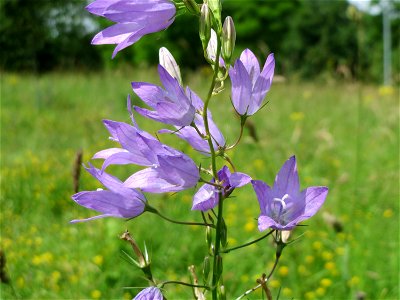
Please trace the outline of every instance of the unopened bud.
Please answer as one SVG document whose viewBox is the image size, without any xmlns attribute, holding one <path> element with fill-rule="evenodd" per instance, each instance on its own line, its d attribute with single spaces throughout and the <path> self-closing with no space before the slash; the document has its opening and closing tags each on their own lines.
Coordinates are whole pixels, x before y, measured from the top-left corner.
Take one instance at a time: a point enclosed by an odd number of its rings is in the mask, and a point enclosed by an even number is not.
<svg viewBox="0 0 400 300">
<path fill-rule="evenodd" d="M 221 19 L 221 11 L 222 9 L 221 0 L 207 0 L 206 2 L 208 5 L 215 19 L 218 32 L 220 32 L 222 22 Z"/>
<path fill-rule="evenodd" d="M 216 60 L 217 47 L 218 45 L 217 36 L 214 30 L 212 28 L 211 31 L 211 37 L 209 40 L 206 50 L 207 58 L 213 62 L 217 61 Z"/>
<path fill-rule="evenodd" d="M 281 232 L 281 239 L 283 243 L 287 244 L 288 241 L 290 236 L 291 232 L 290 230 L 284 230 L 282 231 Z"/>
<path fill-rule="evenodd" d="M 206 49 L 211 36 L 211 13 L 209 8 L 207 4 L 203 4 L 201 8 L 200 18 L 199 22 L 199 31 L 200 39 L 202 43 L 203 49 Z"/>
<path fill-rule="evenodd" d="M 199 15 L 200 13 L 199 7 L 195 0 L 182 0 L 185 5 L 185 6 L 189 12 L 195 15 Z"/>
<path fill-rule="evenodd" d="M 162 46 L 159 50 L 159 59 L 160 65 L 164 67 L 171 76 L 177 79 L 180 84 L 182 85 L 182 80 L 181 76 L 180 69 L 174 58 L 167 48 L 163 47 Z"/>
<path fill-rule="evenodd" d="M 233 20 L 229 15 L 225 20 L 223 25 L 222 34 L 222 46 L 221 53 L 225 63 L 230 64 L 235 45 L 236 37 L 236 33 Z"/>
<path fill-rule="evenodd" d="M 227 244 L 227 227 L 225 222 L 224 219 L 222 219 L 221 224 L 221 244 L 223 248 L 226 248 Z"/>
<path fill-rule="evenodd" d="M 203 265 L 203 277 L 204 283 L 207 283 L 209 277 L 210 271 L 210 260 L 209 256 L 207 256 L 204 258 Z"/>
<path fill-rule="evenodd" d="M 221 285 L 220 288 L 220 299 L 222 300 L 226 300 L 226 293 L 224 285 Z"/>
</svg>

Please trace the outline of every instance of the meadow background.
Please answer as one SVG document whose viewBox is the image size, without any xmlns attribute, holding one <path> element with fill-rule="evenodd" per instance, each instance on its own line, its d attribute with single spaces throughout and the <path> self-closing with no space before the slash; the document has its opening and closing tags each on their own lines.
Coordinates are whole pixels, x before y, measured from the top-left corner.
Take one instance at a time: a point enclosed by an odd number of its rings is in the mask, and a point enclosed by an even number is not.
<svg viewBox="0 0 400 300">
<path fill-rule="evenodd" d="M 97 150 L 114 146 L 100 120 L 107 119 L 129 122 L 125 96 L 132 94 L 135 104 L 141 103 L 131 92 L 130 81 L 159 82 L 155 66 L 149 65 L 123 66 L 119 65 L 92 71 L 77 69 L 39 73 L 35 71 L 1 71 L 1 174 L 0 247 L 6 260 L 1 269 L 9 280 L 1 283 L 0 299 L 131 299 L 146 284 L 140 271 L 124 259 L 123 251 L 132 254 L 130 247 L 117 237 L 127 228 L 141 246 L 145 242 L 151 254 L 155 278 L 162 279 L 189 281 L 188 266 L 194 264 L 200 277 L 202 263 L 206 250 L 204 229 L 172 225 L 148 213 L 131 221 L 107 219 L 72 225 L 69 220 L 96 214 L 75 204 L 70 198 L 73 193 L 73 166 L 78 151 L 82 150 L 85 164 Z M 268 96 L 268 105 L 251 119 L 257 138 L 246 128 L 242 143 L 230 154 L 239 170 L 270 183 L 285 160 L 293 154 L 297 156 L 301 187 L 325 185 L 331 188 L 326 202 L 318 214 L 293 231 L 292 237 L 301 239 L 285 249 L 277 270 L 269 284 L 275 298 L 281 288 L 280 299 L 399 299 L 399 87 L 394 73 L 394 86 L 381 86 L 379 80 L 361 81 L 355 75 L 350 78 L 338 78 L 328 72 L 310 79 L 298 73 L 287 74 L 274 82 Z M 271 268 L 275 255 L 272 243 L 268 239 L 252 246 L 225 255 L 224 275 L 228 292 L 227 299 L 232 299 L 255 285 L 255 280 Z M 258 203 L 252 188 L 248 186 L 236 191 L 225 207 L 230 246 L 240 245 L 262 235 L 257 230 Z M 147 197 L 150 203 L 169 216 L 181 220 L 200 220 L 199 214 L 190 211 L 194 188 L 181 193 Z M 226 90 L 213 99 L 211 106 L 215 120 L 230 144 L 235 140 L 240 123 L 230 106 L 229 83 Z M 205 67 L 183 69 L 184 82 L 203 98 L 207 93 L 210 70 Z M 206 164 L 208 160 L 196 153 L 184 142 L 168 135 L 159 135 L 160 139 L 192 156 L 199 163 Z M 193 294 L 189 288 L 168 285 L 166 291 L 167 299 L 191 299 Z M 101 186 L 82 169 L 79 190 L 92 190 Z M 153 133 L 164 126 L 137 116 L 139 127 Z M 125 176 L 137 169 L 113 167 L 113 171 Z M 261 299 L 261 293 L 256 291 L 248 299 Z"/>
</svg>

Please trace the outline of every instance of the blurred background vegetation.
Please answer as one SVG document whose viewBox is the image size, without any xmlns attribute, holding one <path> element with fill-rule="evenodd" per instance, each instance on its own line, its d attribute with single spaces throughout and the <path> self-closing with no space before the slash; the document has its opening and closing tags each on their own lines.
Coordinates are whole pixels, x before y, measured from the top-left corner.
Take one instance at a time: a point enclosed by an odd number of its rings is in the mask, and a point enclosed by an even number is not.
<svg viewBox="0 0 400 300">
<path fill-rule="evenodd" d="M 194 263 L 200 275 L 205 249 L 203 230 L 176 226 L 148 214 L 128 222 L 112 218 L 74 225 L 67 224 L 72 219 L 92 216 L 96 213 L 80 207 L 71 200 L 73 191 L 72 167 L 81 148 L 85 164 L 97 151 L 114 146 L 100 120 L 107 119 L 130 122 L 126 107 L 126 95 L 132 93 L 130 81 L 157 82 L 158 48 L 165 45 L 173 53 L 182 68 L 183 81 L 203 98 L 209 87 L 210 68 L 205 67 L 197 31 L 197 22 L 189 15 L 179 16 L 169 29 L 143 38 L 136 44 L 122 51 L 112 60 L 113 45 L 91 46 L 90 41 L 96 32 L 111 24 L 102 18 L 90 15 L 84 8 L 89 1 L 57 0 L 0 0 L 0 126 L 1 130 L 0 227 L 0 299 L 130 299 L 147 284 L 138 269 L 123 260 L 122 250 L 132 254 L 130 246 L 117 238 L 127 227 L 142 247 L 144 241 L 150 250 L 156 279 L 189 281 L 187 266 Z M 268 96 L 269 104 L 252 118 L 254 126 L 246 129 L 242 142 L 230 155 L 239 170 L 270 183 L 284 161 L 293 154 L 297 156 L 302 187 L 324 185 L 330 188 L 328 199 L 319 213 L 293 232 L 293 238 L 302 237 L 295 245 L 287 247 L 270 284 L 274 298 L 280 291 L 280 299 L 399 299 L 399 104 L 400 36 L 399 1 L 370 1 L 372 8 L 361 11 L 350 2 L 338 0 L 224 0 L 222 13 L 233 16 L 238 34 L 236 56 L 246 47 L 251 48 L 262 61 L 270 51 L 275 53 L 278 73 L 288 80 L 275 80 Z M 260 273 L 271 269 L 275 253 L 270 240 L 225 256 L 225 283 L 229 288 L 227 299 L 232 299 L 253 286 Z M 229 228 L 229 245 L 236 246 L 261 236 L 257 229 L 258 204 L 251 186 L 246 186 L 226 203 L 226 222 Z M 180 220 L 200 220 L 200 215 L 189 213 L 195 188 L 178 194 L 148 195 L 150 203 L 170 217 Z M 236 140 L 240 122 L 230 105 L 230 89 L 227 81 L 227 88 L 215 97 L 210 106 L 217 124 L 229 142 Z M 382 4 L 392 4 L 392 87 L 379 87 L 383 80 Z M 208 161 L 186 143 L 168 135 L 159 135 L 160 140 L 185 152 L 204 166 Z M 166 291 L 167 299 L 188 299 L 192 297 L 191 289 L 169 285 Z M 82 169 L 79 190 L 95 190 L 100 184 Z M 137 116 L 139 127 L 155 134 L 163 125 Z M 125 178 L 135 170 L 116 166 L 112 171 Z M 248 299 L 261 299 L 261 293 L 257 292 Z M 132 100 L 136 105 L 142 102 L 134 94 Z M 255 143 L 253 132 L 260 138 Z"/>
<path fill-rule="evenodd" d="M 231 15 L 236 22 L 237 38 L 237 54 L 245 48 L 250 48 L 263 60 L 271 51 L 277 55 L 277 72 L 287 77 L 314 78 L 329 77 L 360 80 L 380 83 L 382 79 L 383 44 L 382 39 L 382 9 L 378 9 L 385 3 L 392 5 L 393 17 L 400 7 L 399 1 L 375 0 L 370 2 L 371 10 L 361 11 L 349 1 L 292 0 L 288 1 L 264 0 L 253 1 L 223 0 L 224 15 Z M 153 65 L 158 63 L 158 50 L 161 44 L 168 47 L 182 66 L 194 69 L 204 64 L 198 34 L 197 20 L 188 14 L 179 16 L 168 30 L 144 38 L 138 43 L 120 53 L 118 59 L 110 60 L 113 45 L 91 47 L 87 46 L 95 33 L 111 24 L 103 18 L 93 16 L 83 9 L 89 1 L 75 0 L 3 0 L 0 4 L 0 68 L 9 71 L 26 71 L 43 72 L 55 70 L 97 70 L 105 68 L 116 68 L 128 62 L 137 65 Z M 391 19 L 392 35 L 392 66 L 395 82 L 399 82 L 400 58 L 400 18 L 393 18 Z M 194 55 L 186 55 L 192 51 Z"/>
</svg>

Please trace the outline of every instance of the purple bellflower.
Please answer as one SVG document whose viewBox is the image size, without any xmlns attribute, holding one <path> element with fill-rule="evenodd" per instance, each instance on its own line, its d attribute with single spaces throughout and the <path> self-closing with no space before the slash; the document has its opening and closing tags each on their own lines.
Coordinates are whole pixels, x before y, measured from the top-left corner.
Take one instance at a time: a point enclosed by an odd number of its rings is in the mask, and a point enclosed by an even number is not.
<svg viewBox="0 0 400 300">
<path fill-rule="evenodd" d="M 102 172 L 91 165 L 88 166 L 90 167 L 85 169 L 109 190 L 104 190 L 100 189 L 96 191 L 83 191 L 75 194 L 71 197 L 75 202 L 82 206 L 103 213 L 100 215 L 85 219 L 70 221 L 73 223 L 92 220 L 95 219 L 107 217 L 128 218 L 132 218 L 138 216 L 144 212 L 146 200 L 143 194 L 136 190 L 123 186 L 123 182 L 116 178 L 104 172 Z"/>
<path fill-rule="evenodd" d="M 118 44 L 113 53 L 113 58 L 121 50 L 135 43 L 144 35 L 160 31 L 170 26 L 174 20 L 176 12 L 176 8 L 173 2 L 169 0 L 97 0 L 88 5 L 86 8 L 90 13 L 104 17 L 116 23 L 100 32 L 92 39 L 92 44 Z"/>
<path fill-rule="evenodd" d="M 165 129 L 158 131 L 161 133 L 173 133 L 182 139 L 186 141 L 196 150 L 205 154 L 209 154 L 210 152 L 209 145 L 206 139 L 201 136 L 194 127 L 190 126 L 180 127 L 176 126 L 177 130 L 173 131 Z M 194 120 L 194 124 L 202 135 L 206 135 L 203 117 L 202 115 L 204 104 L 200 97 L 192 91 L 187 86 L 186 93 L 194 106 L 196 110 L 196 112 Z M 209 128 L 212 139 L 214 150 L 218 151 L 219 148 L 223 148 L 226 144 L 224 137 L 212 119 L 212 115 L 210 111 L 208 111 L 208 118 Z"/>
<path fill-rule="evenodd" d="M 272 188 L 262 181 L 258 180 L 252 180 L 252 184 L 257 196 L 260 205 L 261 213 L 258 219 L 258 227 L 261 232 L 269 228 L 279 230 L 291 230 L 300 222 L 311 217 L 317 212 L 324 202 L 328 192 L 328 188 L 323 186 L 313 187 L 309 187 L 300 192 L 299 178 L 297 171 L 296 158 L 292 155 L 284 164 L 277 175 L 274 184 Z"/>
<path fill-rule="evenodd" d="M 104 123 L 111 135 L 111 139 L 121 144 L 122 148 L 112 148 L 100 151 L 94 155 L 93 159 L 105 159 L 102 169 L 103 171 L 108 165 L 134 164 L 149 167 L 133 174 L 124 182 L 124 186 L 128 188 L 138 188 L 145 192 L 157 193 L 168 192 L 173 192 L 187 189 L 196 185 L 199 179 L 199 173 L 197 165 L 187 156 L 181 152 L 175 149 L 163 144 L 148 133 L 134 126 L 121 122 L 105 120 Z"/>
<path fill-rule="evenodd" d="M 206 211 L 213 208 L 218 204 L 219 200 L 218 192 L 218 188 L 213 185 L 208 184 L 204 184 L 198 191 L 194 196 L 192 210 L 197 210 Z M 229 196 L 235 188 L 241 187 L 251 182 L 251 177 L 246 174 L 238 172 L 231 173 L 228 167 L 224 166 L 221 170 L 218 171 L 218 177 L 220 182 L 222 182 L 223 189 L 222 192 L 225 197 Z M 213 178 L 212 182 L 215 182 Z"/>
<path fill-rule="evenodd" d="M 193 122 L 195 114 L 195 108 L 192 104 L 190 98 L 186 95 L 184 90 L 176 78 L 173 77 L 163 66 L 159 65 L 158 70 L 162 84 L 165 88 L 165 90 L 158 86 L 149 83 L 141 82 L 132 82 L 133 91 L 149 106 L 154 109 L 153 111 L 134 106 L 134 108 L 137 112 L 145 117 L 167 124 L 179 126 L 188 126 Z"/>
<path fill-rule="evenodd" d="M 232 83 L 232 90 L 231 92 L 233 105 L 238 114 L 242 116 L 247 116 L 252 115 L 259 110 L 265 97 L 271 86 L 274 73 L 275 62 L 273 53 L 269 55 L 261 72 L 259 63 L 255 55 L 248 48 L 242 52 L 240 57 L 229 71 L 229 75 Z"/>
<path fill-rule="evenodd" d="M 159 288 L 155 287 L 149 287 L 143 290 L 132 299 L 134 300 L 162 300 L 164 299 L 162 294 Z"/>
</svg>

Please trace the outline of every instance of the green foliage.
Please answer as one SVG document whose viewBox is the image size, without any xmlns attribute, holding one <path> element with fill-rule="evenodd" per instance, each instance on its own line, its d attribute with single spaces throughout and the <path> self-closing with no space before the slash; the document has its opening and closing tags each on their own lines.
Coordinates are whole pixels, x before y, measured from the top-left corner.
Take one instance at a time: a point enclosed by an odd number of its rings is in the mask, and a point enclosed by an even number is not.
<svg viewBox="0 0 400 300">
<path fill-rule="evenodd" d="M 89 46 L 92 33 L 88 33 L 85 17 L 84 2 L 78 1 L 52 0 L 54 1 L 40 0 L 35 1 L 27 0 L 5 0 L 0 2 L 0 68 L 8 70 L 21 71 L 25 70 L 42 72 L 54 69 L 82 68 L 97 69 L 103 65 L 97 49 Z"/>
<path fill-rule="evenodd" d="M 321 78 L 321 74 L 330 77 L 376 81 L 382 81 L 382 16 L 360 12 L 346 1 L 322 1 L 318 0 L 300 1 L 278 1 L 272 0 L 246 1 L 224 0 L 223 5 L 223 18 L 228 15 L 233 17 L 237 31 L 236 56 L 245 48 L 251 48 L 261 60 L 265 59 L 270 51 L 275 53 L 277 62 L 277 73 L 288 77 L 296 75 L 309 78 Z M 203 55 L 198 34 L 198 20 L 189 13 L 179 15 L 171 26 L 162 32 L 143 37 L 139 42 L 120 52 L 114 60 L 110 60 L 114 45 L 90 46 L 90 41 L 96 32 L 113 23 L 101 17 L 90 15 L 84 8 L 85 2 L 76 0 L 37 1 L 25 0 L 5 0 L 0 3 L 0 68 L 8 70 L 26 70 L 43 71 L 53 69 L 70 69 L 75 67 L 93 69 L 104 67 L 115 68 L 132 63 L 138 67 L 158 64 L 158 49 L 162 46 L 168 47 L 183 68 L 196 69 L 204 64 Z M 397 55 L 400 51 L 400 34 L 398 30 L 400 19 L 392 19 L 393 73 L 398 74 L 400 70 L 400 61 Z M 396 10 L 400 5 L 396 2 Z"/>
<path fill-rule="evenodd" d="M 83 149 L 85 163 L 98 150 L 114 146 L 101 122 L 105 118 L 129 122 L 125 99 L 131 91 L 129 81 L 158 82 L 155 68 L 148 71 L 119 69 L 95 74 L 47 74 L 39 77 L 1 74 L 1 140 L 0 247 L 7 256 L 6 270 L 15 291 L 8 285 L 1 283 L 1 299 L 131 299 L 139 290 L 122 287 L 142 287 L 148 285 L 141 277 L 141 272 L 122 258 L 122 250 L 132 254 L 130 246 L 119 240 L 118 235 L 128 228 L 140 245 L 145 241 L 151 255 L 156 279 L 189 281 L 187 266 L 194 264 L 200 279 L 205 250 L 205 234 L 202 228 L 188 228 L 168 223 L 149 213 L 128 222 L 112 219 L 97 220 L 83 224 L 68 224 L 70 219 L 92 216 L 96 214 L 77 205 L 69 198 L 73 193 L 71 172 L 76 150 Z M 330 187 L 328 198 L 320 212 L 293 232 L 292 238 L 305 234 L 298 242 L 285 248 L 276 273 L 269 284 L 275 296 L 282 287 L 281 299 L 353 299 L 362 291 L 368 299 L 398 299 L 399 203 L 399 113 L 396 109 L 398 91 L 353 84 L 328 85 L 290 82 L 274 83 L 269 95 L 269 104 L 252 118 L 260 142 L 254 143 L 247 130 L 239 147 L 230 153 L 239 170 L 251 174 L 253 178 L 272 183 L 276 172 L 290 155 L 296 153 L 302 186 L 325 185 Z M 263 240 L 259 244 L 224 255 L 224 271 L 229 300 L 256 285 L 255 280 L 270 269 L 275 254 L 270 240 Z M 248 186 L 236 191 L 226 203 L 229 246 L 237 246 L 262 235 L 257 230 L 258 204 L 253 190 Z M 202 219 L 198 213 L 190 211 L 194 189 L 181 193 L 147 197 L 151 204 L 170 217 L 185 221 Z M 240 124 L 232 109 L 226 109 L 230 102 L 228 86 L 226 91 L 213 98 L 211 106 L 215 120 L 229 141 L 234 141 Z M 209 160 L 194 152 L 185 142 L 168 135 L 159 135 L 160 139 L 188 153 L 205 166 Z M 194 296 L 189 288 L 169 285 L 166 289 L 168 299 L 188 299 Z M 192 89 L 204 97 L 207 84 L 199 75 L 189 73 L 186 77 Z M 80 191 L 99 188 L 98 183 L 82 170 Z M 153 133 L 164 126 L 138 117 L 139 127 Z M 333 214 L 342 225 L 343 231 L 338 233 L 324 217 L 326 213 Z M 259 292 L 250 295 L 248 299 L 259 299 L 263 296 Z"/>
</svg>

